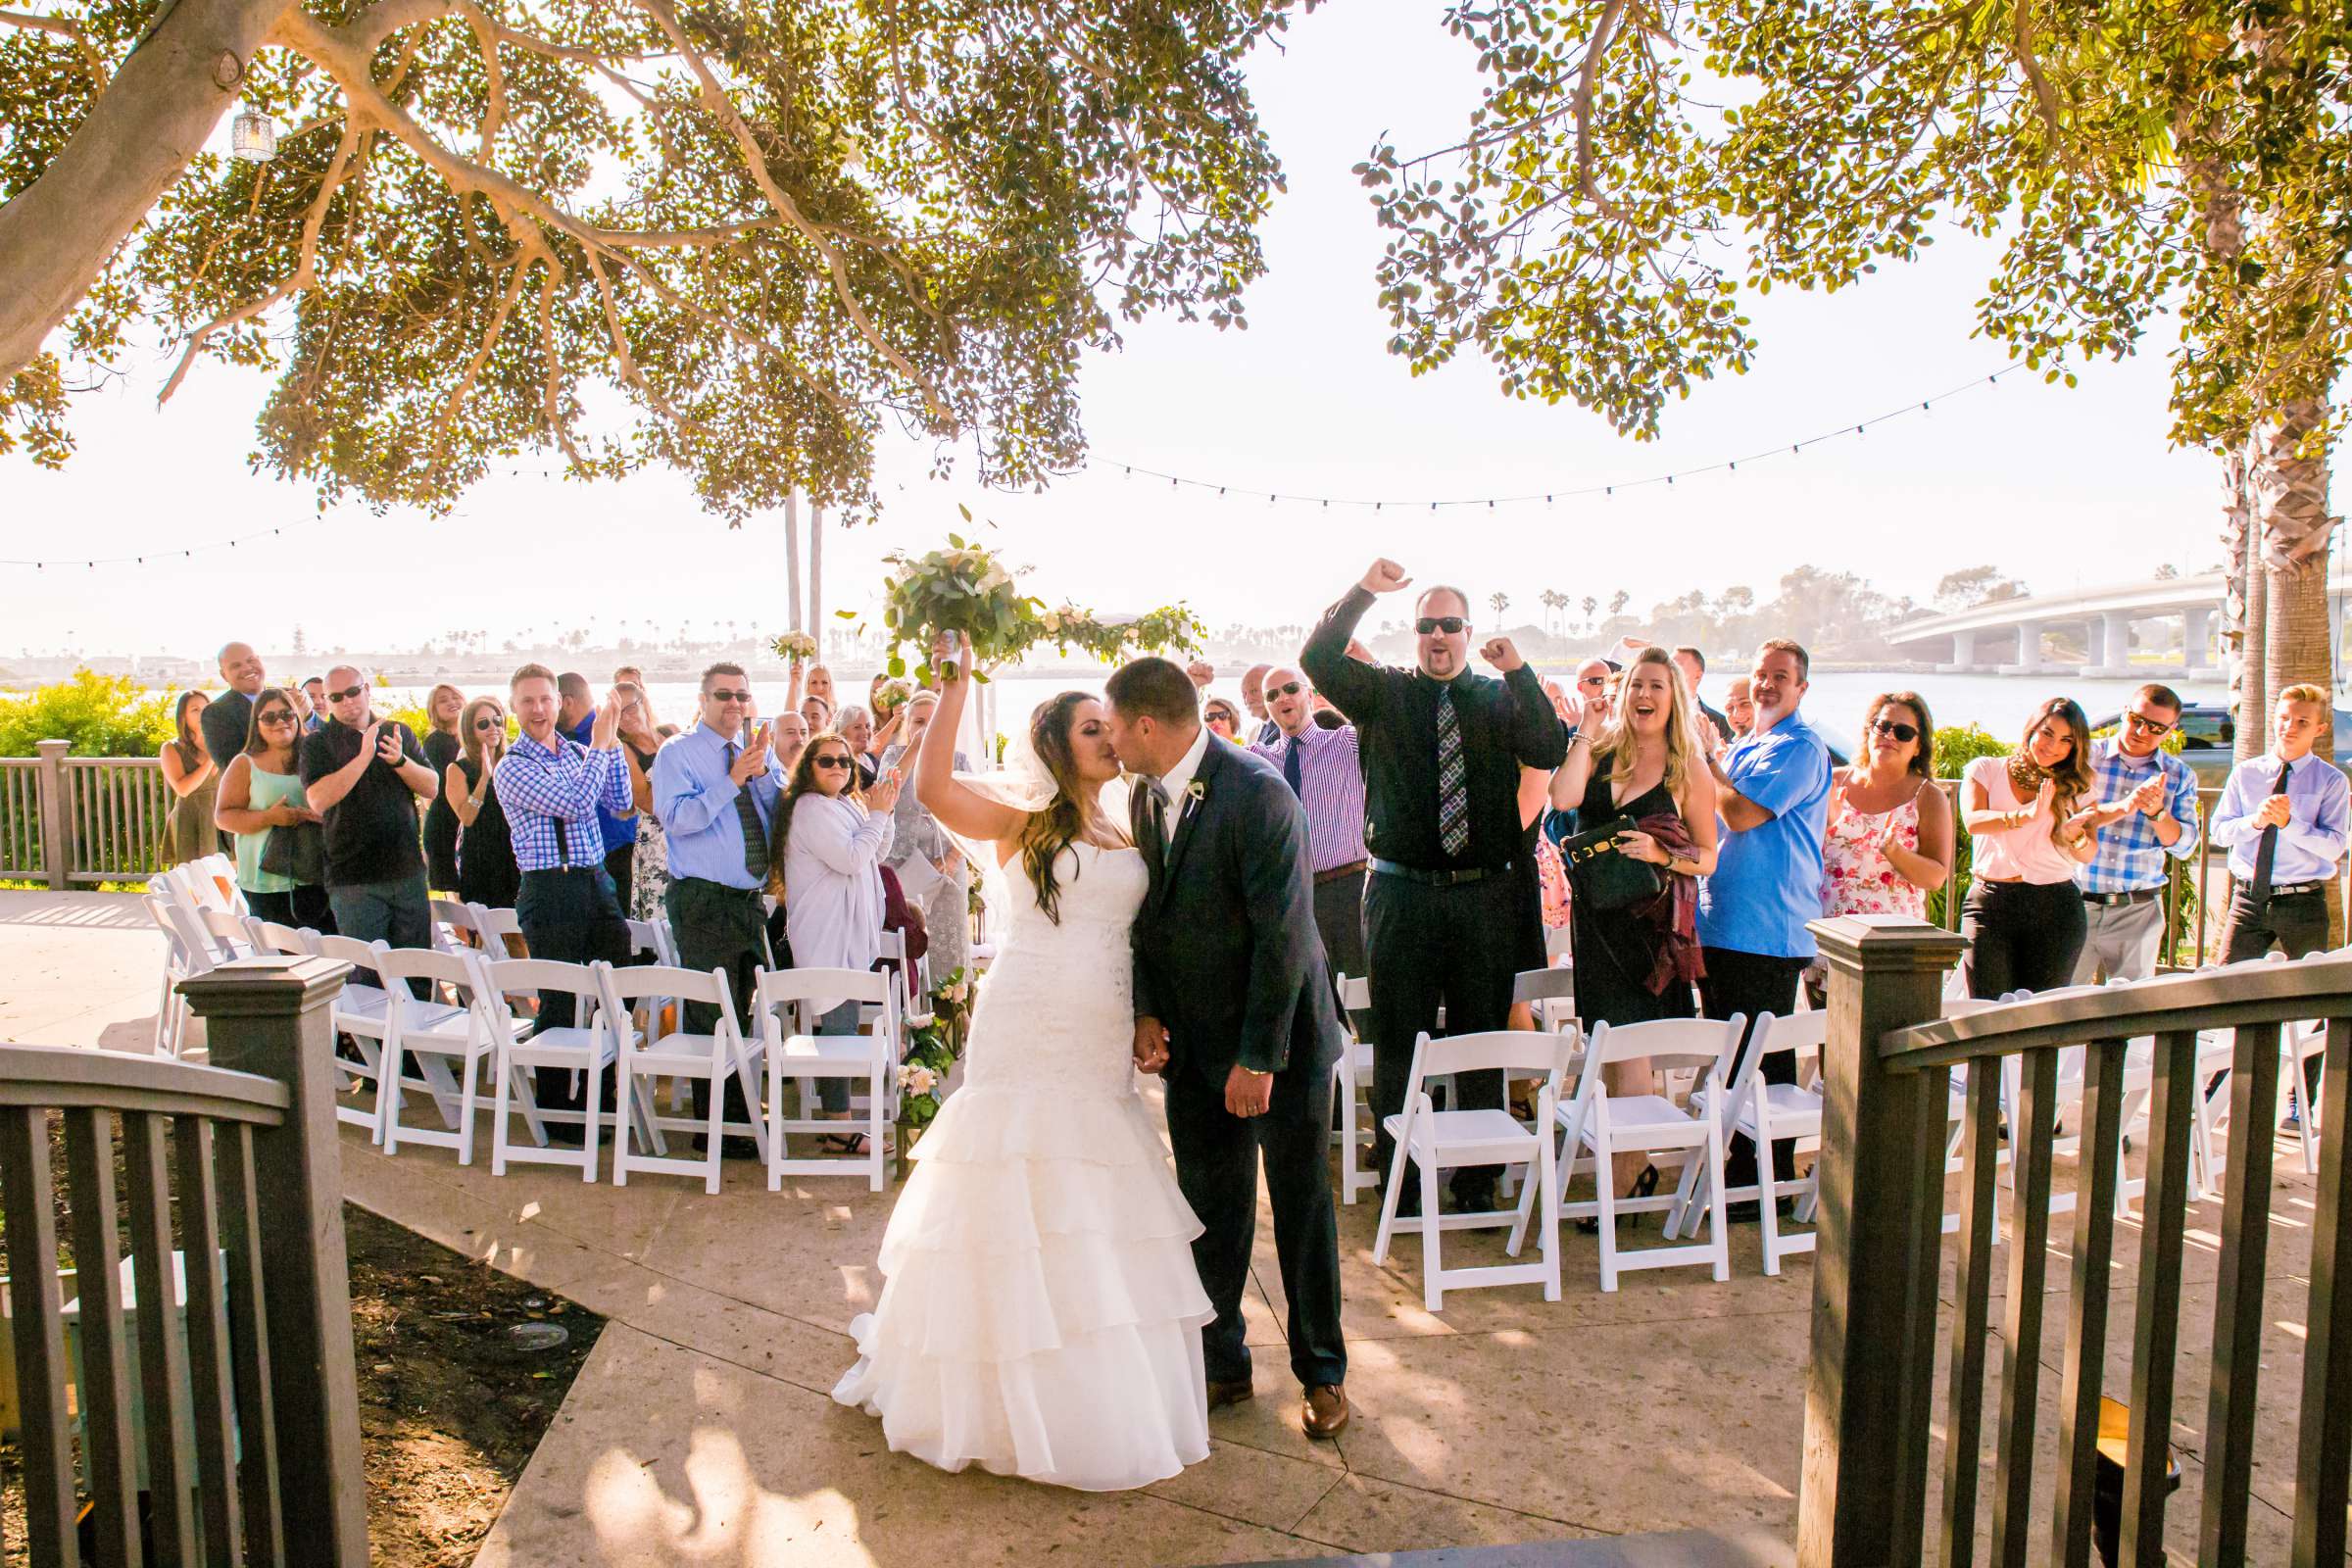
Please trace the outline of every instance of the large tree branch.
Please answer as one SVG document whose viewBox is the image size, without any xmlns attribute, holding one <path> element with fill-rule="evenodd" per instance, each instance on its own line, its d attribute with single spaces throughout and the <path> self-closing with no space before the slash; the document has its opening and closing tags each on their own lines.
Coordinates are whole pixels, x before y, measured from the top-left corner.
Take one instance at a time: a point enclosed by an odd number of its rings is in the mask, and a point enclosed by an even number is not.
<svg viewBox="0 0 2352 1568">
<path fill-rule="evenodd" d="M 306 216 L 299 242 L 296 265 L 286 278 L 266 294 L 199 327 L 188 339 L 175 368 L 157 397 L 159 407 L 170 400 L 188 371 L 196 355 L 210 338 L 221 330 L 257 317 L 300 289 L 309 286 L 315 277 L 318 241 L 331 200 L 341 185 L 366 135 L 355 127 L 348 126 Z"/>
<path fill-rule="evenodd" d="M 282 19 L 282 39 L 332 75 L 344 91 L 353 121 L 397 137 L 460 196 L 475 195 L 546 225 L 624 268 L 659 298 L 750 348 L 775 358 L 845 418 L 854 415 L 858 405 L 808 369 L 796 357 L 728 317 L 700 305 L 663 283 L 625 247 L 630 235 L 604 230 L 497 172 L 467 160 L 438 142 L 376 86 L 369 74 L 369 57 L 358 52 L 346 33 L 295 10 Z"/>
<path fill-rule="evenodd" d="M 936 423 L 953 431 L 957 421 L 940 389 L 881 331 L 856 296 L 841 252 L 825 234 L 823 225 L 811 222 L 774 179 L 757 136 L 686 32 L 667 0 L 637 0 L 638 6 L 652 16 L 697 78 L 705 106 L 724 125 L 738 145 L 747 171 L 781 219 L 816 249 L 826 265 L 838 300 L 861 338 L 917 390 Z"/>
<path fill-rule="evenodd" d="M 1595 154 L 1591 125 L 1592 103 L 1604 57 L 1626 11 L 1627 0 L 1607 0 L 1580 68 L 1572 101 L 1575 125 L 1575 158 L 1576 187 L 1601 215 L 1612 220 L 1623 220 L 1623 212 L 1599 190 L 1593 172 Z"/>
<path fill-rule="evenodd" d="M 34 182 L 0 209 L 0 385 L 34 359 L 49 333 L 67 318 L 117 250 L 199 151 L 244 80 L 247 63 L 290 0 L 179 0 L 143 46 L 132 52 L 64 147 Z"/>
</svg>

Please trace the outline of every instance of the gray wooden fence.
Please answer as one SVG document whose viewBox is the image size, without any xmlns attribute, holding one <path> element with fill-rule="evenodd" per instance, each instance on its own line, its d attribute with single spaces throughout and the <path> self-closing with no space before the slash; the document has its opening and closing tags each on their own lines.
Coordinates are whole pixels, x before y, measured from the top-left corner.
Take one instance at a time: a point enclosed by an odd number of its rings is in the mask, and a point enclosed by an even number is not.
<svg viewBox="0 0 2352 1568">
<path fill-rule="evenodd" d="M 0 759 L 0 877 L 42 881 L 55 890 L 109 881 L 141 881 L 165 868 L 171 848 L 168 818 L 172 800 L 158 759 L 71 758 L 67 741 L 38 742 L 36 759 Z"/>
<path fill-rule="evenodd" d="M 0 1214 L 4 1219 L 29 1561 L 37 1568 L 78 1566 L 77 1498 L 88 1496 L 99 1563 L 365 1566 L 368 1553 L 346 1255 L 342 1229 L 329 1004 L 349 966 L 321 959 L 270 957 L 227 964 L 181 986 L 207 1027 L 214 1067 L 91 1050 L 0 1045 Z M 50 1136 L 52 1115 L 62 1116 L 78 1355 L 69 1351 Z M 129 1224 L 126 1262 L 118 1216 L 117 1164 L 123 1170 Z M 173 1309 L 175 1264 L 184 1271 L 184 1332 Z"/>
</svg>

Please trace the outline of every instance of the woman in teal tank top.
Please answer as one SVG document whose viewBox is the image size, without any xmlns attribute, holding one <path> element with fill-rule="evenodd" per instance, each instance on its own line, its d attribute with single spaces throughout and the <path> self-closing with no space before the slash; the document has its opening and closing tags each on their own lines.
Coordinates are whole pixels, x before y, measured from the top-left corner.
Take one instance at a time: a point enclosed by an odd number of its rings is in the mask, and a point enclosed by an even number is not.
<svg viewBox="0 0 2352 1568">
<path fill-rule="evenodd" d="M 266 920 L 332 934 L 335 929 L 324 886 L 298 884 L 291 878 L 261 869 L 268 841 L 273 829 L 321 819 L 309 808 L 295 756 L 300 727 L 292 698 L 283 688 L 269 687 L 256 697 L 246 748 L 231 760 L 219 786 L 216 813 L 219 829 L 234 835 L 237 883 L 254 914 Z"/>
</svg>

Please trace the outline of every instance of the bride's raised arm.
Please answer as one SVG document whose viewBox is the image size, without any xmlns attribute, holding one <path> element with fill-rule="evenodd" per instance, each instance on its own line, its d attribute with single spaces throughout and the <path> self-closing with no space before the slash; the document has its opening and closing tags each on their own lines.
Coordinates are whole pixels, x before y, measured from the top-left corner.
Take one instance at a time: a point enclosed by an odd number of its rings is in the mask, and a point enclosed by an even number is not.
<svg viewBox="0 0 2352 1568">
<path fill-rule="evenodd" d="M 1009 805 L 990 798 L 957 782 L 954 775 L 955 745 L 971 688 L 972 648 L 966 636 L 952 651 L 943 636 L 935 644 L 931 662 L 940 684 L 941 698 L 938 709 L 919 743 L 913 778 L 917 800 L 951 832 L 971 841 L 996 842 L 1017 839 L 1029 814 Z M 956 661 L 951 674 L 946 662 L 952 657 Z"/>
</svg>

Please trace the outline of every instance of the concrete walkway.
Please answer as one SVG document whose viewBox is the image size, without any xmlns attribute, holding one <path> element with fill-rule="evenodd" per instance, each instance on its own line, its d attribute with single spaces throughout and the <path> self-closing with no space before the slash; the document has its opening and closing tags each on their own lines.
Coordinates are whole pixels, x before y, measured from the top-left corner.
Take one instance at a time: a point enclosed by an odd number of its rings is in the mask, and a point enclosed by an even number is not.
<svg viewBox="0 0 2352 1568">
<path fill-rule="evenodd" d="M 1080 1494 L 981 1475 L 945 1476 L 885 1448 L 878 1422 L 833 1404 L 827 1392 L 855 1354 L 845 1325 L 878 1294 L 873 1257 L 898 1188 L 870 1195 L 861 1180 L 801 1180 L 772 1196 L 750 1164 L 731 1165 L 715 1198 L 679 1179 L 642 1176 L 622 1190 L 544 1167 L 489 1176 L 486 1127 L 473 1165 L 446 1151 L 412 1147 L 389 1160 L 345 1127 L 347 1196 L 445 1245 L 579 1301 L 612 1320 L 477 1560 L 485 1568 L 573 1564 L 814 1564 L 1209 1563 L 1544 1541 L 1690 1527 L 1793 1536 L 1812 1281 L 1809 1258 L 1762 1278 L 1752 1226 L 1734 1228 L 1734 1278 L 1718 1286 L 1699 1268 L 1628 1274 L 1616 1295 L 1599 1293 L 1592 1241 L 1564 1237 L 1565 1298 L 1547 1305 L 1534 1287 L 1452 1293 L 1442 1315 L 1422 1310 L 1416 1242 L 1403 1242 L 1385 1269 L 1368 1261 L 1377 1214 L 1369 1201 L 1339 1209 L 1355 1424 L 1337 1444 L 1305 1440 L 1280 1346 L 1280 1287 L 1263 1213 L 1250 1312 L 1259 1397 L 1212 1417 L 1212 1458 L 1144 1494 Z M 144 1043 L 162 942 L 111 913 L 129 900 L 0 894 L 0 1036 L 57 1044 Z M 2255 1470 L 2254 1559 L 2283 1560 L 2307 1273 L 2310 1185 L 2289 1143 L 2280 1143 L 2262 1391 L 2273 1409 Z M 2173 1547 L 2193 1554 L 2219 1209 L 2208 1203 L 2190 1215 L 2176 1431 L 2187 1477 L 2171 1514 Z M 2052 1481 L 2071 1218 L 2054 1220 L 2037 1464 L 2045 1500 Z M 2138 1227 L 2120 1224 L 2108 1390 L 2128 1388 Z M 1456 1233 L 1446 1247 L 1462 1262 L 1500 1256 L 1500 1239 Z M 1998 1298 L 1986 1412 L 1998 1410 Z"/>
</svg>

